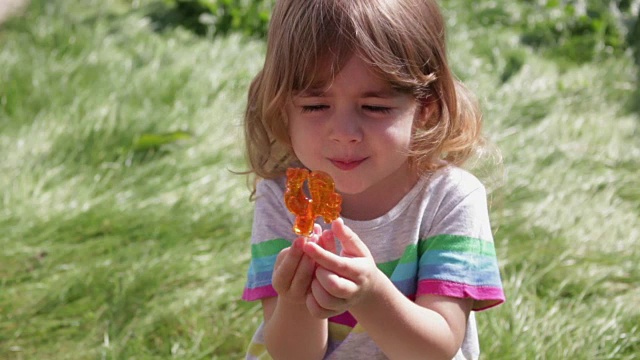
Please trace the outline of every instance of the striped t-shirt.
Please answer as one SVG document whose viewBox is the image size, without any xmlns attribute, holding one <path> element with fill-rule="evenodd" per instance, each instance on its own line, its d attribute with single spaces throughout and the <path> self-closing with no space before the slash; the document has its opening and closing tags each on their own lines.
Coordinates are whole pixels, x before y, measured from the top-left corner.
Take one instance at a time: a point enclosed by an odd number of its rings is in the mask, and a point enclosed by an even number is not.
<svg viewBox="0 0 640 360">
<path fill-rule="evenodd" d="M 400 292 L 413 300 L 422 293 L 474 299 L 473 310 L 478 311 L 503 303 L 504 297 L 488 214 L 485 188 L 472 174 L 455 167 L 447 167 L 429 176 L 423 177 L 401 201 L 386 214 L 373 220 L 359 221 L 344 219 L 345 224 L 351 228 L 369 248 L 379 269 L 387 275 Z M 251 301 L 278 295 L 271 285 L 272 272 L 278 252 L 290 245 L 296 234 L 292 233 L 293 215 L 286 209 L 283 199 L 285 179 L 262 181 L 258 183 L 251 243 L 251 261 L 248 272 L 248 279 L 242 298 Z M 349 312 L 329 318 L 329 343 L 325 359 L 387 359 Z M 475 318 L 471 312 L 464 341 L 455 359 L 473 359 L 480 356 Z M 247 351 L 247 359 L 269 358 L 264 345 L 262 324 L 257 330 Z"/>
</svg>

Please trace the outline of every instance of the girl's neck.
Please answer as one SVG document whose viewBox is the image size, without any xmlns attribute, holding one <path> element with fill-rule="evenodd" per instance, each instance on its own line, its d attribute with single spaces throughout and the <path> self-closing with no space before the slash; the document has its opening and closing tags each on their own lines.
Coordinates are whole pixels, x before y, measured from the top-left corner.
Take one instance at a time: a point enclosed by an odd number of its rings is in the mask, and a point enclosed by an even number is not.
<svg viewBox="0 0 640 360">
<path fill-rule="evenodd" d="M 342 194 L 343 199 L 341 215 L 348 219 L 361 221 L 372 220 L 384 215 L 394 208 L 414 186 L 420 177 L 414 169 L 408 169 L 402 176 L 393 176 L 393 179 L 379 183 L 358 194 Z"/>
</svg>

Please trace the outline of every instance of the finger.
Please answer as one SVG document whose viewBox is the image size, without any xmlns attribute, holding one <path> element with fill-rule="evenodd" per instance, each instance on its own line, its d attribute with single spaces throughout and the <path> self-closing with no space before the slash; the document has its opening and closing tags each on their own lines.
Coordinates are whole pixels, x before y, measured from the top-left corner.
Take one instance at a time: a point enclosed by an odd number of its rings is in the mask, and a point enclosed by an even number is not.
<svg viewBox="0 0 640 360">
<path fill-rule="evenodd" d="M 342 254 L 340 255 L 351 257 L 371 257 L 371 253 L 367 247 L 357 235 L 349 227 L 345 225 L 342 218 L 338 218 L 332 222 L 331 227 L 335 236 L 340 242 L 342 246 Z"/>
<path fill-rule="evenodd" d="M 315 223 L 314 222 L 313 233 L 314 234 L 320 236 L 322 232 L 322 228 L 319 224 Z"/>
<path fill-rule="evenodd" d="M 325 268 L 343 277 L 352 278 L 357 275 L 354 269 L 352 269 L 349 263 L 351 259 L 343 257 L 326 250 L 316 243 L 309 242 L 304 245 L 304 252 L 320 266 Z"/>
<path fill-rule="evenodd" d="M 314 224 L 313 232 L 307 237 L 305 238 L 305 242 L 312 242 L 317 243 L 320 241 L 320 237 L 322 233 L 322 229 L 320 225 L 318 224 Z"/>
<path fill-rule="evenodd" d="M 281 250 L 277 256 L 274 266 L 274 269 L 277 269 L 285 258 L 290 250 L 290 247 L 284 248 L 286 249 Z"/>
<path fill-rule="evenodd" d="M 317 280 L 328 293 L 337 298 L 348 299 L 358 291 L 358 287 L 355 283 L 332 272 L 322 267 L 318 267 L 315 274 Z"/>
<path fill-rule="evenodd" d="M 294 275 L 291 281 L 291 284 L 289 289 L 292 294 L 302 296 L 308 292 L 315 273 L 316 268 L 315 263 L 310 257 L 303 255 L 299 262 Z"/>
<path fill-rule="evenodd" d="M 341 298 L 336 297 L 330 294 L 320 283 L 317 279 L 314 279 L 311 284 L 311 292 L 318 305 L 322 308 L 328 310 L 342 310 L 346 309 L 346 300 Z"/>
<path fill-rule="evenodd" d="M 324 230 L 326 231 L 323 231 L 319 239 L 318 243 L 322 248 L 335 254 L 337 254 L 337 251 L 336 247 L 335 238 L 332 231 L 328 230 Z"/>
<path fill-rule="evenodd" d="M 299 263 L 304 253 L 302 251 L 302 244 L 299 237 L 293 243 L 290 247 L 282 250 L 279 254 L 276 260 L 277 265 L 274 269 L 272 277 L 272 284 L 274 289 L 283 291 L 289 289 Z"/>
<path fill-rule="evenodd" d="M 326 319 L 332 316 L 338 315 L 338 313 L 322 308 L 317 302 L 313 295 L 314 294 L 309 293 L 306 298 L 306 306 L 311 315 L 319 319 Z"/>
</svg>

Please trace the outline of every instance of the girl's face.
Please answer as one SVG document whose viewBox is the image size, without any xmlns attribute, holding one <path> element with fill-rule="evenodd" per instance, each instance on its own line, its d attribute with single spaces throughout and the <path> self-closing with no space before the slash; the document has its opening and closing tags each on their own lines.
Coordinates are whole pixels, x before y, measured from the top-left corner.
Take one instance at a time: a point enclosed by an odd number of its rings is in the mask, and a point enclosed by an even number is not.
<svg viewBox="0 0 640 360">
<path fill-rule="evenodd" d="M 358 56 L 353 56 L 327 87 L 306 90 L 293 96 L 286 108 L 292 145 L 297 158 L 312 171 L 321 170 L 330 174 L 335 181 L 337 190 L 342 193 L 346 206 L 351 199 L 376 199 L 383 203 L 386 198 L 397 202 L 413 185 L 417 178 L 409 163 L 408 151 L 411 143 L 413 122 L 421 111 L 417 101 L 410 95 L 395 91 L 387 82 L 379 78 Z"/>
</svg>

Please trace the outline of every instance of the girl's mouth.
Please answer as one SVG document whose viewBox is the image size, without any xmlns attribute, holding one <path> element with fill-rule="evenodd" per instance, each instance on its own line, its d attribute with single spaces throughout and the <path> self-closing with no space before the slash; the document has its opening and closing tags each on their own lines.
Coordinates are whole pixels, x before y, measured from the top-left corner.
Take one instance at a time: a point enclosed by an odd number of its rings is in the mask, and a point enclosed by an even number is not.
<svg viewBox="0 0 640 360">
<path fill-rule="evenodd" d="M 366 160 L 368 158 L 361 158 L 363 159 L 349 160 L 330 159 L 331 163 L 337 168 L 341 170 L 346 171 L 353 170 Z"/>
</svg>

